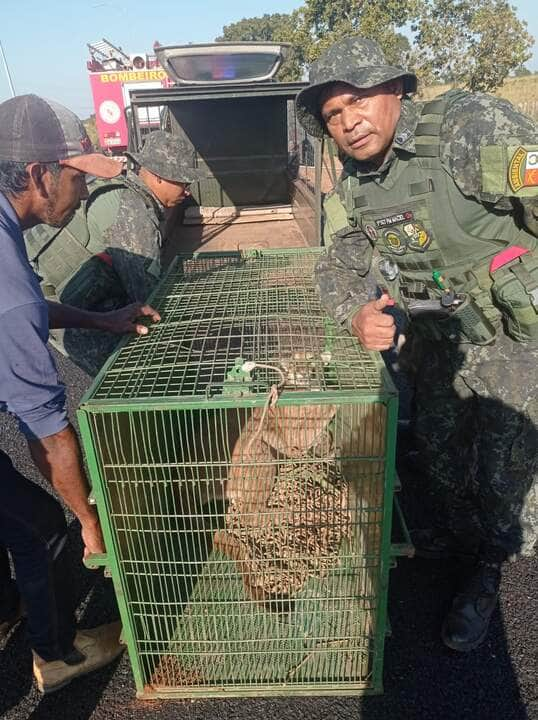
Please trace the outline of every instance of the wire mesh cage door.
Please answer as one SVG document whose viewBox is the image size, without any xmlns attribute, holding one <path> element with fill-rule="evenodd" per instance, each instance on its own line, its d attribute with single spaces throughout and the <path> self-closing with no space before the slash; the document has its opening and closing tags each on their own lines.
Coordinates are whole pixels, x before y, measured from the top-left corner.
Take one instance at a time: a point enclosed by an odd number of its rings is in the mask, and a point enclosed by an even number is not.
<svg viewBox="0 0 538 720">
<path fill-rule="evenodd" d="M 125 344 L 95 383 L 78 414 L 102 524 L 139 696 L 181 697 L 363 693 L 380 691 L 385 620 L 394 465 L 396 394 L 379 361 L 324 317 L 312 288 L 313 253 L 270 253 L 230 263 L 224 258 L 204 258 L 204 264 L 176 264 L 153 299 L 164 319 L 147 337 Z"/>
</svg>

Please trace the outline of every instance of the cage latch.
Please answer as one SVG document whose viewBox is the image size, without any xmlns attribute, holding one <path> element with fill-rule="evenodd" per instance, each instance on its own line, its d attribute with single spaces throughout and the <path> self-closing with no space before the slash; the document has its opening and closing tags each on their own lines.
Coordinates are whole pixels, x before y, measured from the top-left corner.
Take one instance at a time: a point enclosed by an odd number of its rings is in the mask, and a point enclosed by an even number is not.
<svg viewBox="0 0 538 720">
<path fill-rule="evenodd" d="M 222 394 L 227 396 L 240 397 L 253 392 L 253 379 L 251 374 L 252 370 L 249 364 L 244 361 L 241 357 L 235 359 L 234 366 L 228 372 L 225 380 L 223 384 Z"/>
</svg>

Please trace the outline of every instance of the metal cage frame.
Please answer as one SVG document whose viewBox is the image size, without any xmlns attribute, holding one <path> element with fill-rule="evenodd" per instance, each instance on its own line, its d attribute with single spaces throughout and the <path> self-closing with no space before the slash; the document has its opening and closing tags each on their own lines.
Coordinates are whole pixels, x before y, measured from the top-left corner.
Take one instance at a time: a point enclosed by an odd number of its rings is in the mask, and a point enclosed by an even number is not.
<svg viewBox="0 0 538 720">
<path fill-rule="evenodd" d="M 312 273 L 319 248 L 232 253 L 198 253 L 176 258 L 150 300 L 162 315 L 162 321 L 145 336 L 123 339 L 84 397 L 77 413 L 89 472 L 108 553 L 91 559 L 91 563 L 109 568 L 115 589 L 139 698 L 172 698 L 366 694 L 382 692 L 383 641 L 388 630 L 387 603 L 389 572 L 397 555 L 409 554 L 408 534 L 400 544 L 391 544 L 394 491 L 398 484 L 395 472 L 395 458 L 398 394 L 379 355 L 363 350 L 355 339 L 324 315 L 314 289 Z M 118 498 L 125 503 L 126 487 L 169 481 L 172 467 L 189 467 L 198 488 L 200 474 L 191 470 L 205 465 L 210 470 L 213 486 L 231 459 L 216 461 L 211 449 L 190 462 L 169 461 L 178 455 L 180 419 L 211 413 L 211 419 L 239 416 L 239 438 L 251 422 L 255 434 L 267 419 L 268 395 L 279 380 L 267 357 L 249 358 L 246 349 L 272 347 L 272 353 L 282 349 L 269 342 L 274 322 L 285 322 L 291 306 L 294 328 L 303 327 L 301 341 L 308 347 L 309 317 L 315 317 L 316 339 L 329 338 L 329 351 L 308 360 L 310 374 L 294 389 L 282 388 L 274 412 L 299 418 L 303 433 L 308 433 L 307 407 L 319 418 L 323 408 L 338 407 L 336 417 L 373 418 L 375 427 L 382 430 L 380 439 L 354 440 L 363 450 L 349 459 L 342 454 L 339 463 L 361 462 L 377 478 L 373 506 L 359 508 L 374 517 L 375 539 L 371 575 L 375 603 L 367 669 L 358 680 L 349 648 L 355 648 L 347 627 L 339 641 L 319 647 L 303 638 L 305 661 L 294 637 L 290 654 L 291 670 L 274 681 L 265 665 L 258 677 L 223 680 L 203 682 L 200 675 L 193 647 L 200 647 L 208 658 L 221 646 L 223 660 L 241 654 L 245 639 L 230 640 L 230 620 L 225 619 L 219 642 L 211 648 L 208 639 L 183 641 L 168 627 L 177 609 L 178 631 L 188 623 L 188 603 L 179 607 L 177 601 L 164 621 L 157 610 L 148 613 L 158 575 L 147 581 L 134 571 L 135 561 L 125 553 L 142 553 L 146 536 L 160 548 L 171 542 L 180 520 L 164 513 L 170 532 L 158 528 L 157 518 L 132 518 L 128 512 L 116 513 Z M 220 556 L 196 558 L 183 548 L 177 560 L 197 567 L 188 598 L 210 615 L 219 602 L 192 595 L 215 582 L 208 562 L 219 568 L 219 579 L 234 573 Z M 159 634 L 164 626 L 171 637 L 161 639 L 187 649 L 179 680 L 173 684 L 174 668 L 165 670 L 165 682 L 155 682 L 155 667 L 163 667 L 163 644 L 157 643 L 160 666 L 141 635 Z M 273 637 L 278 616 L 248 598 L 235 599 L 236 617 L 250 613 L 257 621 L 253 632 L 268 631 L 267 652 L 278 666 L 281 637 Z M 235 348 L 224 331 L 228 321 L 242 329 L 241 310 L 262 322 L 264 308 L 274 311 L 265 336 L 249 344 L 243 335 L 240 361 L 233 363 Z M 111 471 L 114 428 L 121 434 L 128 427 L 128 449 Z M 206 333 L 219 326 L 226 343 L 221 359 L 218 344 L 204 341 L 212 336 L 196 334 L 202 325 Z M 302 607 L 313 607 L 310 618 L 316 619 L 318 611 L 311 603 L 320 601 L 326 589 L 301 598 Z M 335 435 L 344 437 L 352 425 L 341 420 Z M 170 585 L 163 578 L 157 594 L 168 597 Z M 163 496 L 143 489 L 145 504 Z M 155 463 L 153 441 L 157 436 L 161 463 Z M 261 360 L 258 371 L 244 364 L 244 360 Z M 325 617 L 325 641 L 334 627 Z M 294 362 L 304 367 L 305 358 L 293 354 Z M 146 593 L 146 607 L 133 596 Z M 263 307 L 247 297 L 258 293 Z M 313 467 L 318 460 L 310 455 L 304 462 Z M 204 439 L 213 449 L 217 439 Z M 136 506 L 138 495 L 126 501 Z M 209 370 L 204 375 L 204 363 L 208 358 Z M 294 383 L 300 374 L 294 367 Z"/>
</svg>

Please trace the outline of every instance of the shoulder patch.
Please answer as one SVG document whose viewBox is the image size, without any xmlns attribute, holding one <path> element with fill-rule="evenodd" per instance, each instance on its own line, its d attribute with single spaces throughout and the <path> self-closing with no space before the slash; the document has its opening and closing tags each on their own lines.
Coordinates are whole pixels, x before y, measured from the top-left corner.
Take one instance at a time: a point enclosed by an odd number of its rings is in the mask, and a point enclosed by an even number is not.
<svg viewBox="0 0 538 720">
<path fill-rule="evenodd" d="M 499 145 L 484 145 L 480 149 L 482 192 L 498 196 L 536 197 L 538 193 L 538 145 Z"/>
<path fill-rule="evenodd" d="M 525 187 L 538 186 L 538 150 L 526 150 L 524 147 L 520 146 L 513 155 L 510 161 L 508 169 L 508 179 L 510 186 L 514 192 L 518 192 L 521 188 Z"/>
</svg>

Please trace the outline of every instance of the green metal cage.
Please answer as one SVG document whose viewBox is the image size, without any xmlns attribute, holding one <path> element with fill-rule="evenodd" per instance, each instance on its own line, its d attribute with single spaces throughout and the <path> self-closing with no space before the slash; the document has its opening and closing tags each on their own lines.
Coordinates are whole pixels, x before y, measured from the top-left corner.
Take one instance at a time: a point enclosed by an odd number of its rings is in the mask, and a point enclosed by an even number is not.
<svg viewBox="0 0 538 720">
<path fill-rule="evenodd" d="M 312 279 L 319 249 L 196 255 L 176 259 L 151 300 L 163 318 L 148 334 L 123 341 L 83 399 L 78 415 L 91 480 L 108 551 L 96 561 L 109 567 L 113 579 L 139 697 L 195 697 L 365 693 L 381 691 L 393 501 L 397 394 L 378 355 L 366 351 L 323 313 Z"/>
</svg>

